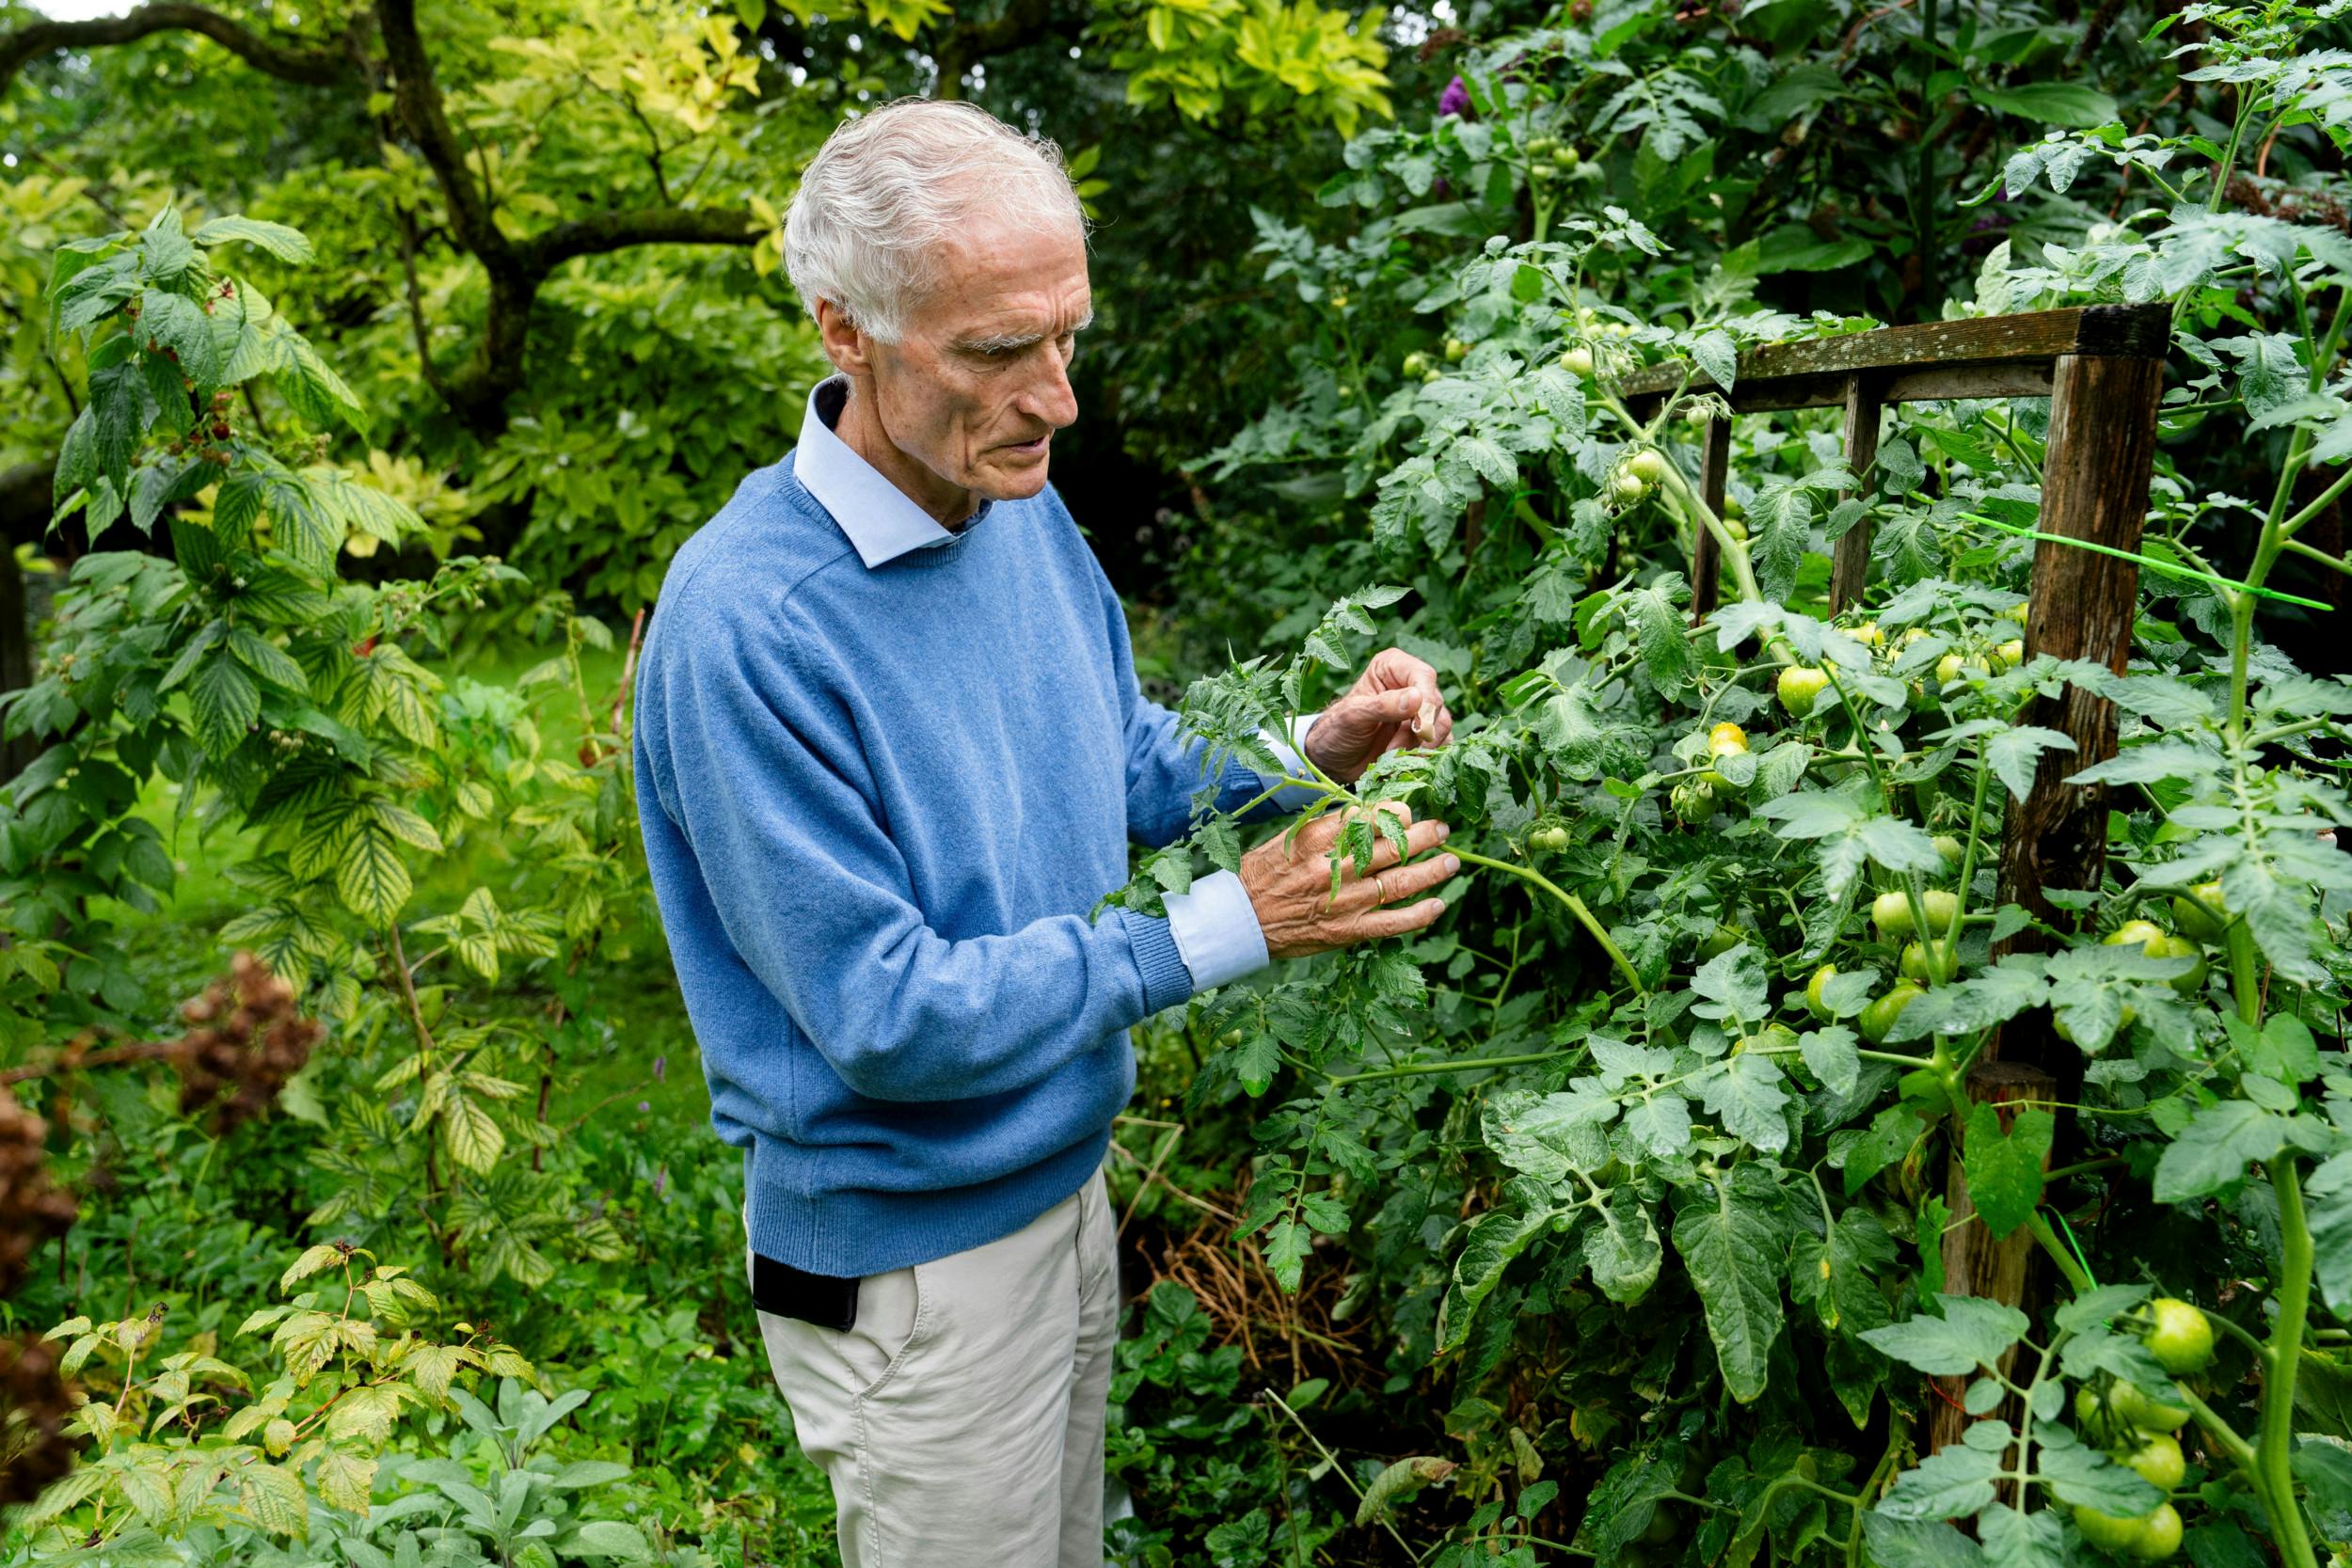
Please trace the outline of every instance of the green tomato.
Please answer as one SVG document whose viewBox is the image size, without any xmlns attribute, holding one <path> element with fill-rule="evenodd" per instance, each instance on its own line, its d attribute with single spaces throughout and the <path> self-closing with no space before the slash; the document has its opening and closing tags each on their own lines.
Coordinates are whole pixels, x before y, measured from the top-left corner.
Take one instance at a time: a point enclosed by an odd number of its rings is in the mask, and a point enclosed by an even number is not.
<svg viewBox="0 0 2352 1568">
<path fill-rule="evenodd" d="M 1870 919 L 1883 937 L 1890 941 L 1901 940 L 1911 935 L 1915 927 L 1912 910 L 1908 898 L 1901 891 L 1881 894 L 1873 900 L 1870 911 Z"/>
<path fill-rule="evenodd" d="M 1921 900 L 1926 919 L 1927 934 L 1940 936 L 1947 933 L 1960 912 L 1960 901 L 1957 894 L 1948 890 L 1931 889 L 1923 893 Z"/>
<path fill-rule="evenodd" d="M 2010 639 L 1998 645 L 1994 652 L 2005 668 L 2019 668 L 2026 662 L 2026 650 L 2023 639 Z"/>
<path fill-rule="evenodd" d="M 1964 847 L 1961 839 L 1953 835 L 1944 834 L 1933 836 L 1931 843 L 1947 866 L 1955 871 L 1959 869 L 1964 857 Z"/>
<path fill-rule="evenodd" d="M 1711 959 L 1732 949 L 1747 940 L 1748 933 L 1738 927 L 1725 923 L 1719 923 L 1714 929 L 1699 945 L 1699 954 L 1703 960 Z"/>
<path fill-rule="evenodd" d="M 1425 384 L 1432 384 L 1445 379 L 1443 371 L 1432 365 L 1423 374 L 1422 378 Z"/>
<path fill-rule="evenodd" d="M 1682 1524 L 1670 1502 L 1661 1501 L 1655 1506 L 1648 1523 L 1641 1534 L 1643 1543 L 1653 1544 L 1664 1544 L 1677 1540 L 1682 1535 Z"/>
<path fill-rule="evenodd" d="M 1561 148 L 1556 154 L 1554 161 L 1572 173 L 1581 164 L 1581 153 L 1573 146 Z"/>
<path fill-rule="evenodd" d="M 1859 1020 L 1860 1033 L 1873 1046 L 1883 1043 L 1900 1015 L 1912 1002 L 1926 993 L 1916 985 L 1902 982 L 1866 1006 Z"/>
<path fill-rule="evenodd" d="M 1628 469 L 1615 474 L 1611 483 L 1612 493 L 1618 501 L 1629 503 L 1639 501 L 1648 491 L 1647 483 L 1637 473 Z"/>
<path fill-rule="evenodd" d="M 1705 778 L 1678 782 L 1670 793 L 1670 802 L 1675 815 L 1687 825 L 1695 826 L 1712 818 L 1717 808 L 1717 798 L 1714 790 Z"/>
<path fill-rule="evenodd" d="M 1423 376 L 1429 368 L 1426 356 L 1421 352 L 1416 351 L 1406 355 L 1401 367 L 1401 373 L 1407 378 L 1416 378 Z"/>
<path fill-rule="evenodd" d="M 2185 1456 L 2177 1439 L 2169 1433 L 2143 1433 L 2140 1443 L 2122 1457 L 2126 1465 L 2159 1490 L 2169 1494 L 2182 1484 L 2185 1472 Z"/>
<path fill-rule="evenodd" d="M 2074 1525 L 2086 1542 L 2104 1551 L 2119 1553 L 2132 1550 L 2140 1539 L 2142 1525 L 2139 1517 L 2113 1515 L 2085 1507 L 2075 1507 L 2073 1515 Z"/>
<path fill-rule="evenodd" d="M 1461 340 L 1449 337 L 1445 341 L 1443 347 L 1444 357 L 1450 362 L 1458 362 L 1464 358 L 1469 351 L 1469 345 Z"/>
<path fill-rule="evenodd" d="M 2189 1419 L 2191 1413 L 2186 1407 L 2167 1402 L 2161 1394 L 2144 1390 L 2133 1384 L 2119 1381 L 2110 1391 L 2107 1405 L 2112 1414 L 2134 1429 L 2148 1433 L 2176 1431 Z"/>
<path fill-rule="evenodd" d="M 1925 985 L 1931 981 L 1931 974 L 1927 950 L 1923 944 L 1915 941 L 1906 943 L 1901 953 L 1899 967 L 1902 978 Z"/>
<path fill-rule="evenodd" d="M 2170 902 L 2180 932 L 2195 941 L 2217 943 L 2226 938 L 2227 920 L 2218 922 L 2207 911 L 2207 906 L 2227 915 L 2227 908 L 2222 896 L 2220 882 L 2217 879 L 2194 885 L 2189 891 L 2194 896 L 2175 895 Z"/>
<path fill-rule="evenodd" d="M 1808 980 L 1804 989 L 1804 1000 L 1807 1010 L 1820 1022 L 1832 1022 L 1834 1015 L 1825 999 L 1825 987 L 1838 973 L 1834 965 L 1824 964 L 1815 971 Z"/>
<path fill-rule="evenodd" d="M 1558 139 L 1551 135 L 1539 134 L 1530 137 L 1525 145 L 1525 151 L 1532 157 L 1549 156 L 1558 146 Z"/>
<path fill-rule="evenodd" d="M 1554 825 L 1536 830 L 1530 834 L 1530 842 L 1536 847 L 1549 851 L 1559 851 L 1567 847 L 1570 840 L 1568 831 L 1563 826 Z"/>
<path fill-rule="evenodd" d="M 1802 718 L 1811 713 L 1820 694 L 1828 687 L 1828 676 L 1822 669 L 1799 665 L 1784 669 L 1777 677 L 1776 693 L 1784 707 L 1794 717 Z"/>
<path fill-rule="evenodd" d="M 2159 927 L 2145 919 L 2135 919 L 2126 922 L 2102 940 L 2104 944 L 2119 946 L 2142 945 L 2165 934 Z"/>
<path fill-rule="evenodd" d="M 2199 944 L 2184 937 L 2160 933 L 2145 942 L 2143 951 L 2150 957 L 2163 958 L 2192 958 L 2196 960 L 2187 972 L 2171 979 L 2169 983 L 2182 994 L 2194 996 L 2201 990 L 2210 967 Z"/>
<path fill-rule="evenodd" d="M 2147 1336 L 2148 1349 L 2167 1370 L 2178 1376 L 2201 1370 L 2214 1359 L 2215 1332 L 2205 1314 L 2192 1304 L 2175 1298 L 2164 1297 L 2152 1302 L 2153 1324 Z"/>
<path fill-rule="evenodd" d="M 1939 658 L 1935 670 L 1937 679 L 1940 685 L 1947 686 L 1969 676 L 1980 676 L 1988 673 L 1984 664 L 1979 660 L 1965 658 L 1958 653 L 1949 653 Z"/>
<path fill-rule="evenodd" d="M 1581 378 L 1589 378 L 1593 372 L 1594 361 L 1591 351 L 1587 348 L 1580 346 L 1565 351 L 1558 362 L 1561 368 Z"/>
<path fill-rule="evenodd" d="M 1726 511 L 1723 518 L 1725 531 L 1734 540 L 1745 543 L 1749 537 L 1748 531 L 1740 517 Z"/>
<path fill-rule="evenodd" d="M 1708 405 L 1703 403 L 1692 402 L 1685 404 L 1681 411 L 1681 416 L 1685 423 L 1692 427 L 1703 427 L 1709 423 L 1713 416 Z"/>
<path fill-rule="evenodd" d="M 2139 1560 L 2155 1561 L 2169 1558 L 2179 1549 L 2183 1537 L 2183 1523 L 2175 1508 L 2167 1502 L 2139 1521 L 2138 1538 L 2128 1549 L 2132 1557 Z"/>
<path fill-rule="evenodd" d="M 1629 469 L 1649 483 L 1656 483 L 1664 478 L 1667 467 L 1664 455 L 1653 448 L 1644 448 L 1633 454 L 1628 461 Z"/>
</svg>

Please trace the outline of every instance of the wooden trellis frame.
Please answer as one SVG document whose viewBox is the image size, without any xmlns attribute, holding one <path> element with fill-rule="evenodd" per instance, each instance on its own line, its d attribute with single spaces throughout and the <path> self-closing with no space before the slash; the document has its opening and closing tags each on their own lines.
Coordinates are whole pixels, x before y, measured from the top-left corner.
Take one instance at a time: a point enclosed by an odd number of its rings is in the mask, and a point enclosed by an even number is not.
<svg viewBox="0 0 2352 1568">
<path fill-rule="evenodd" d="M 1877 452 L 1883 407 L 1907 401 L 2050 397 L 2040 531 L 2137 552 L 2145 516 L 2171 315 L 2164 304 L 2135 307 L 2100 306 L 1915 325 L 1757 347 L 1741 355 L 1731 391 L 1680 364 L 1650 367 L 1623 387 L 1629 410 L 1646 421 L 1668 397 L 1718 393 L 1737 414 L 1843 405 L 1847 464 L 1865 482 Z M 2007 813 L 1996 894 L 2056 926 L 2068 921 L 2044 895 L 2047 888 L 2097 889 L 2105 872 L 2107 816 L 2105 787 L 2066 785 L 2064 778 L 2116 752 L 2118 718 L 2111 702 L 2069 684 L 2057 698 L 2035 700 L 2023 721 L 2065 733 L 2075 747 L 2042 752 L 2030 793 Z M 2026 650 L 2125 669 L 2137 603 L 2137 563 L 2096 551 L 2044 544 L 2034 554 Z M 1977 1101 L 2071 1102 L 2080 1097 L 2082 1053 L 2058 1040 L 2039 1012 L 2004 1026 L 1972 1067 L 1968 1090 Z M 2030 1238 L 2023 1228 L 1996 1243 L 1979 1222 L 1949 1229 L 1943 1244 L 1947 1291 L 2017 1303 L 2025 1296 Z M 1871 534 L 1866 518 L 1835 542 L 1831 603 L 1839 610 L 1857 600 L 1867 580 Z M 1726 491 L 1729 420 L 1709 419 L 1701 444 L 1700 493 L 1720 515 Z M 1715 609 L 1720 571 L 1717 541 L 1699 527 L 1692 562 L 1694 625 Z M 1944 1380 L 1946 1396 L 1931 1412 L 1931 1448 L 1958 1441 L 1971 1418 L 1958 1405 L 1959 1380 Z M 1952 1161 L 1947 1197 L 1956 1221 L 1973 1213 L 1958 1159 Z M 2029 930 L 2003 950 L 2037 944 Z"/>
</svg>

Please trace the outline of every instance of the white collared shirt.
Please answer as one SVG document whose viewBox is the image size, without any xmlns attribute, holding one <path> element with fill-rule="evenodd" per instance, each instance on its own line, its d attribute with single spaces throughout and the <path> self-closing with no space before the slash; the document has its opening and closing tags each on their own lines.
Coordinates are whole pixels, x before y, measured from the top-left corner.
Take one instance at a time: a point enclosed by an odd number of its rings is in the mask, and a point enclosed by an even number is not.
<svg viewBox="0 0 2352 1568">
<path fill-rule="evenodd" d="M 834 518 L 869 570 L 911 550 L 946 544 L 956 536 L 845 442 L 834 431 L 849 392 L 848 377 L 837 374 L 819 382 L 811 391 L 793 461 L 795 477 Z M 1171 933 L 1198 991 L 1227 983 L 1268 965 L 1270 958 L 1260 922 L 1239 877 L 1220 869 L 1193 882 L 1189 893 L 1163 895 Z M 1298 753 L 1318 714 L 1294 720 L 1287 737 L 1263 730 L 1261 736 L 1294 778 L 1306 774 Z M 1315 798 L 1313 789 L 1288 785 L 1273 799 L 1293 810 Z M 993 503 L 984 499 L 963 529 L 979 525 Z"/>
</svg>

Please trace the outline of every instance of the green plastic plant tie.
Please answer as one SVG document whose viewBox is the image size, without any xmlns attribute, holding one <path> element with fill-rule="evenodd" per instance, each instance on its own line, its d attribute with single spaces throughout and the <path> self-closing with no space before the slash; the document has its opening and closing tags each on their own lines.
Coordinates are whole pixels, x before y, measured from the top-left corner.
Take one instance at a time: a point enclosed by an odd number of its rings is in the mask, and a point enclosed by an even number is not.
<svg viewBox="0 0 2352 1568">
<path fill-rule="evenodd" d="M 2324 602 L 2262 587 L 2135 552 L 2008 523 L 1979 513 L 1963 512 L 1959 515 L 2027 539 L 2057 543 L 2130 561 L 2158 573 L 2325 611 L 2335 608 Z"/>
<path fill-rule="evenodd" d="M 2096 1276 L 2090 1267 L 2086 1256 L 2070 1226 L 2061 1212 L 2052 1207 L 2048 1212 L 2058 1227 L 2085 1278 L 2090 1281 L 2093 1289 L 2099 1288 Z"/>
</svg>

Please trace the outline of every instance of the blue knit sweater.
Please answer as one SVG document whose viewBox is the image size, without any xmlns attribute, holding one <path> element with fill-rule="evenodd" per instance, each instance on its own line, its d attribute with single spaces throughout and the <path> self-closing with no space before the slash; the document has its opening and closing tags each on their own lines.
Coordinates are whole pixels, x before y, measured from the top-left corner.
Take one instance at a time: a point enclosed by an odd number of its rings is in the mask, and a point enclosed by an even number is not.
<svg viewBox="0 0 2352 1568">
<path fill-rule="evenodd" d="M 1191 995 L 1194 984 L 1165 919 L 1088 909 L 1128 878 L 1127 843 L 1161 846 L 1183 832 L 1203 776 L 1200 741 L 1180 742 L 1173 714 L 1139 696 L 1122 607 L 1056 494 L 988 505 L 950 541 L 867 566 L 786 461 L 754 474 L 675 558 L 645 639 L 637 684 L 634 743 L 643 837 L 679 983 L 700 1044 L 719 1134 L 744 1149 L 751 1239 L 757 1252 L 815 1273 L 858 1276 L 939 1258 L 1009 1234 L 1077 1189 L 1096 1167 L 1135 1081 L 1129 1026 Z M 1217 783 L 1228 809 L 1263 788 L 1263 778 L 1236 761 Z"/>
</svg>

